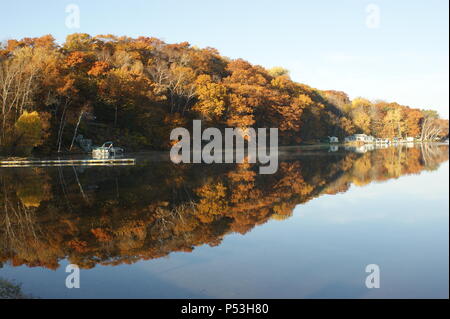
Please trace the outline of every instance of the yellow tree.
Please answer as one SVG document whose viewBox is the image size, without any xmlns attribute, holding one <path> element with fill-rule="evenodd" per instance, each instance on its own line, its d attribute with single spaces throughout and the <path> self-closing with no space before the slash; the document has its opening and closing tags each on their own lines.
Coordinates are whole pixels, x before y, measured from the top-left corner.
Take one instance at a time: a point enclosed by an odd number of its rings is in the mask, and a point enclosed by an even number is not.
<svg viewBox="0 0 450 319">
<path fill-rule="evenodd" d="M 31 150 L 42 142 L 42 123 L 38 113 L 36 111 L 29 113 L 26 110 L 19 118 L 15 124 L 16 133 L 17 139 L 17 145 L 18 153 L 25 154 L 30 154 Z"/>
<path fill-rule="evenodd" d="M 227 93 L 226 87 L 219 83 L 214 83 L 211 79 L 211 75 L 200 75 L 196 81 L 196 91 L 198 102 L 194 105 L 193 110 L 200 113 L 202 117 L 208 120 L 216 120 L 220 119 L 225 110 L 225 106 Z"/>
<path fill-rule="evenodd" d="M 359 108 L 353 111 L 352 110 L 352 114 L 353 122 L 356 127 L 356 129 L 362 133 L 369 134 L 371 133 L 371 119 L 368 113 L 362 108 Z"/>
<path fill-rule="evenodd" d="M 403 118 L 403 114 L 402 110 L 398 107 L 393 108 L 388 110 L 383 120 L 383 130 L 384 134 L 388 137 L 402 137 L 406 131 L 405 123 Z"/>
</svg>

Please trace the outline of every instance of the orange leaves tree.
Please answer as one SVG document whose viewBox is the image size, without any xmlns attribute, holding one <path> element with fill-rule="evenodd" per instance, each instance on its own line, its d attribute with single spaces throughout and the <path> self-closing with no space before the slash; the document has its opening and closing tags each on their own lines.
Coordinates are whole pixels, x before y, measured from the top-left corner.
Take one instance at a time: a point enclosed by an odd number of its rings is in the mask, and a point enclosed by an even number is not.
<svg viewBox="0 0 450 319">
<path fill-rule="evenodd" d="M 281 67 L 267 69 L 240 59 L 232 60 L 222 56 L 213 48 L 198 48 L 186 42 L 171 45 L 152 37 L 132 37 L 108 35 L 93 36 L 83 33 L 68 35 L 64 44 L 58 46 L 51 35 L 9 41 L 0 50 L 0 149 L 5 144 L 8 133 L 14 130 L 14 124 L 24 111 L 37 111 L 44 124 L 43 144 L 34 149 L 46 153 L 80 150 L 73 146 L 77 133 L 94 140 L 95 145 L 113 139 L 126 148 L 135 150 L 167 148 L 170 144 L 168 131 L 179 124 L 185 126 L 199 117 L 213 127 L 278 127 L 280 143 L 286 145 L 315 142 L 333 134 L 341 138 L 354 133 L 366 133 L 379 137 L 398 136 L 427 136 L 431 138 L 444 138 L 448 123 L 431 120 L 425 111 L 414 109 L 394 103 L 372 102 L 362 98 L 351 100 L 343 91 L 320 91 L 292 80 L 287 70 Z"/>
</svg>

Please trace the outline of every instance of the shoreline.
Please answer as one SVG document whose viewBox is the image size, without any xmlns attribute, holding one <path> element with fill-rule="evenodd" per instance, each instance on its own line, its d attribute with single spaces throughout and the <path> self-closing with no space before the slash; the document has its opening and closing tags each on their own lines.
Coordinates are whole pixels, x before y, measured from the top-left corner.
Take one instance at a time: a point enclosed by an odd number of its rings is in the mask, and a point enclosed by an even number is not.
<svg viewBox="0 0 450 319">
<path fill-rule="evenodd" d="M 347 143 L 334 143 L 330 144 L 326 143 L 317 143 L 319 144 L 301 145 L 279 146 L 278 149 L 279 150 L 278 157 L 285 158 L 286 156 L 299 155 L 314 155 L 318 153 L 314 151 L 323 151 L 331 148 L 332 147 L 337 147 L 338 149 L 330 153 L 335 153 L 342 148 L 349 147 L 355 148 L 356 147 L 363 147 L 367 145 L 377 145 L 371 143 L 358 145 Z M 40 156 L 20 157 L 8 157 L 0 156 L 0 161 L 12 161 L 16 162 L 35 161 L 70 160 L 84 160 L 92 158 L 91 153 L 65 153 L 67 154 L 56 155 L 58 154 L 39 157 Z M 170 150 L 161 151 L 153 150 L 146 150 L 142 151 L 125 153 L 122 157 L 116 157 L 117 159 L 126 158 L 134 158 L 138 160 L 148 160 L 163 161 L 170 160 L 169 155 Z M 413 146 L 417 146 L 425 144 L 431 144 L 439 146 L 444 145 L 450 146 L 448 142 L 415 142 Z M 406 146 L 406 143 L 401 143 L 397 144 L 385 144 L 386 148 L 395 147 Z M 225 152 L 224 148 L 221 152 Z M 312 151 L 310 152 L 304 152 L 306 151 Z"/>
</svg>

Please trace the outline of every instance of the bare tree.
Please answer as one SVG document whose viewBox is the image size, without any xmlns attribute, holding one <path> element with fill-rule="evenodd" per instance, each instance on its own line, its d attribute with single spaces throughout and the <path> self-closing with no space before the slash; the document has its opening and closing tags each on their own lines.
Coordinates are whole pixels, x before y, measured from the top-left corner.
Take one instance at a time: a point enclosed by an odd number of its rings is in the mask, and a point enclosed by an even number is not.
<svg viewBox="0 0 450 319">
<path fill-rule="evenodd" d="M 5 141 L 6 131 L 8 122 L 14 123 L 23 112 L 32 108 L 34 94 L 38 85 L 38 81 L 41 76 L 43 68 L 48 65 L 50 60 L 56 58 L 56 55 L 48 52 L 45 48 L 38 48 L 24 47 L 14 51 L 11 57 L 0 59 L 0 118 L 1 124 L 0 145 Z"/>
<path fill-rule="evenodd" d="M 14 57 L 16 58 L 0 61 L 0 116 L 2 128 L 2 133 L 0 136 L 0 144 L 2 144 L 5 138 L 6 130 L 7 121 L 15 121 L 25 108 L 30 105 L 34 88 L 34 80 L 37 75 L 38 69 L 30 66 L 30 58 L 24 58 Z"/>
<path fill-rule="evenodd" d="M 421 140 L 424 141 L 432 141 L 441 136 L 443 132 L 443 128 L 440 124 L 438 119 L 428 116 L 430 117 L 425 117 L 422 123 Z"/>
</svg>

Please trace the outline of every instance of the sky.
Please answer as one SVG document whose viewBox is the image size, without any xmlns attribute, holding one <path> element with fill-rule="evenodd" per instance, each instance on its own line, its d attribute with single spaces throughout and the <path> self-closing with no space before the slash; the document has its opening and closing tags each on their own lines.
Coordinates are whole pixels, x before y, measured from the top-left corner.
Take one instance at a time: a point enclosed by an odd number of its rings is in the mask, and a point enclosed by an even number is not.
<svg viewBox="0 0 450 319">
<path fill-rule="evenodd" d="M 449 119 L 449 0 L 375 0 L 371 1 L 355 0 L 328 1 L 276 0 L 221 1 L 199 0 L 186 1 L 178 0 L 129 0 L 125 1 L 107 0 L 45 0 L 37 1 L 15 0 L 2 3 L 0 11 L 0 41 L 12 38 L 35 37 L 51 33 L 61 44 L 67 35 L 76 32 L 88 33 L 92 35 L 105 34 L 158 37 L 169 43 L 188 42 L 199 47 L 215 47 L 222 55 L 232 58 L 241 58 L 265 67 L 282 66 L 290 70 L 292 79 L 319 89 L 331 89 L 344 91 L 352 98 L 360 96 L 373 100 L 393 101 L 416 108 L 436 109 L 442 117 Z M 77 5 L 80 13 L 79 28 L 66 25 L 66 20 L 70 14 L 66 12 L 66 7 L 71 4 Z"/>
</svg>

